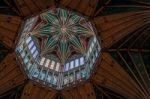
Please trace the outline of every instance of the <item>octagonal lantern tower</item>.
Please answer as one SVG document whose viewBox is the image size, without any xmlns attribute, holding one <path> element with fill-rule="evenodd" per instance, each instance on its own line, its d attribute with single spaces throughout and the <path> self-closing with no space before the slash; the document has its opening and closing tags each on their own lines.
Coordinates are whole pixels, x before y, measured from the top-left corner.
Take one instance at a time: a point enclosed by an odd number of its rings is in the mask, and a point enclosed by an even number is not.
<svg viewBox="0 0 150 99">
<path fill-rule="evenodd" d="M 96 31 L 94 27 L 90 21 L 89 22 L 88 17 L 80 15 L 79 13 L 74 12 L 70 10 L 59 8 L 53 8 L 39 14 L 40 15 L 33 16 L 29 18 L 26 18 L 22 26 L 20 34 L 19 42 L 17 43 L 16 52 L 18 58 L 17 58 L 21 64 L 21 68 L 22 67 L 29 78 L 30 79 L 42 84 L 56 89 L 59 90 L 72 85 L 75 85 L 83 81 L 87 80 L 90 76 L 94 67 L 94 65 L 97 59 L 100 55 L 100 52 L 101 48 L 99 44 L 99 42 L 96 37 Z"/>
</svg>

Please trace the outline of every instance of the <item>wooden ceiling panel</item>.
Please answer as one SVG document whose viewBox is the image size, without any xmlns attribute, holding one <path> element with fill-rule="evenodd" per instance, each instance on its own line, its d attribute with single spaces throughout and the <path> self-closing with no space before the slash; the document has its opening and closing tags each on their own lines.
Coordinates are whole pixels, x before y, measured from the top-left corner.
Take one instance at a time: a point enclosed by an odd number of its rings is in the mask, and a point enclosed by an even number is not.
<svg viewBox="0 0 150 99">
<path fill-rule="evenodd" d="M 22 94 L 21 99 L 54 99 L 56 96 L 56 91 L 52 89 L 47 89 L 39 86 L 35 84 L 33 83 L 35 82 L 29 81 L 26 85 L 24 89 Z"/>
<path fill-rule="evenodd" d="M 98 2 L 98 0 L 61 0 L 60 4 L 63 6 L 67 7 L 82 13 L 88 16 L 93 16 Z"/>
<path fill-rule="evenodd" d="M 140 98 L 142 95 L 142 97 L 146 97 L 145 95 L 140 88 L 131 78 L 123 69 L 120 65 L 115 62 L 108 53 L 103 53 L 102 58 L 102 60 L 101 64 L 97 70 L 96 74 L 94 75 L 93 80 L 94 83 L 110 89 L 115 92 L 120 93 L 122 95 L 127 97 L 128 98 Z"/>
<path fill-rule="evenodd" d="M 19 10 L 20 14 L 20 16 L 29 16 L 33 14 L 36 14 L 42 11 L 43 10 L 44 10 L 55 5 L 55 4 L 54 0 L 16 0 L 16 4 Z"/>
<path fill-rule="evenodd" d="M 0 13 L 0 32 L 1 36 L 0 34 L 0 40 L 2 40 L 2 44 L 3 43 L 9 48 L 13 48 L 15 44 L 15 42 L 14 44 L 17 34 L 17 33 L 21 23 L 21 18 L 16 16 L 2 15 Z"/>
<path fill-rule="evenodd" d="M 16 57 L 14 53 L 10 53 L 12 54 L 8 54 L 5 58 L 0 64 L 0 94 L 1 94 L 15 87 L 21 85 L 19 84 L 23 84 L 26 79 L 26 78 L 22 73 L 19 67 L 19 66 L 16 65 L 15 61 L 15 57 Z"/>
<path fill-rule="evenodd" d="M 94 22 L 96 26 L 97 30 L 102 41 L 102 47 L 104 48 L 108 48 L 116 42 L 120 40 L 122 38 L 138 28 L 146 24 L 147 24 L 146 20 L 149 19 L 149 13 L 147 12 L 132 12 L 127 13 L 122 14 L 122 13 L 120 15 L 118 14 L 106 16 L 96 17 L 94 20 Z M 122 15 L 122 18 L 121 16 Z"/>
<path fill-rule="evenodd" d="M 75 87 L 71 89 L 65 90 L 63 90 L 61 94 L 62 94 L 62 96 L 66 99 L 96 99 L 95 93 L 93 87 L 91 83 L 87 83 L 80 86 L 76 87 Z"/>
</svg>

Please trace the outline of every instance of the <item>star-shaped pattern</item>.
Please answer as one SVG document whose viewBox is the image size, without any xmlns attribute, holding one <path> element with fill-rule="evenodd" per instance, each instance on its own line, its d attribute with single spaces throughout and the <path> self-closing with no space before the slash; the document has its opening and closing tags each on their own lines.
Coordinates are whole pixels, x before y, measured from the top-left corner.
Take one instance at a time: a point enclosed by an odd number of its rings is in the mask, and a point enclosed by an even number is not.
<svg viewBox="0 0 150 99">
<path fill-rule="evenodd" d="M 33 30 L 33 36 L 37 37 L 36 36 L 41 38 L 42 40 L 40 48 L 42 49 L 41 51 L 42 55 L 51 54 L 57 57 L 58 57 L 60 63 L 61 61 L 62 65 L 64 63 L 68 60 L 68 58 L 73 56 L 73 53 L 84 55 L 86 53 L 89 42 L 89 41 L 94 35 L 94 33 L 92 25 L 90 22 L 87 22 L 87 19 L 71 11 L 65 10 L 66 9 L 56 8 L 58 9 L 53 9 L 46 12 L 40 15 L 40 22 L 38 22 Z M 31 34 L 32 36 L 32 32 L 31 30 Z M 55 51 L 56 55 L 54 53 Z"/>
</svg>

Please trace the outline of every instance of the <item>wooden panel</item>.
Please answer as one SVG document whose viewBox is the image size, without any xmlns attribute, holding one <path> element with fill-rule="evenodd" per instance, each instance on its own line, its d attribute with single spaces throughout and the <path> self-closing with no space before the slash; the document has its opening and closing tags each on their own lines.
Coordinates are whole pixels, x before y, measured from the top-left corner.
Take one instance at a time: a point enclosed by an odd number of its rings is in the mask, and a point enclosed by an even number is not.
<svg viewBox="0 0 150 99">
<path fill-rule="evenodd" d="M 70 5 L 67 4 L 66 2 L 67 5 L 64 6 L 67 6 L 68 5 L 68 8 L 69 7 L 73 9 L 75 9 L 79 4 L 81 0 L 71 0 L 69 4 Z M 68 0 L 68 1 L 69 1 L 70 0 Z"/>
<path fill-rule="evenodd" d="M 96 99 L 95 93 L 93 89 L 93 86 L 89 83 L 84 84 L 82 85 L 71 89 L 65 90 L 62 91 L 62 96 L 66 99 Z"/>
<path fill-rule="evenodd" d="M 86 15 L 91 16 L 94 14 L 95 8 L 98 2 L 98 0 L 61 0 L 61 5 L 67 7 L 68 7 L 82 13 Z"/>
<path fill-rule="evenodd" d="M 93 79 L 94 83 L 95 83 L 104 87 L 108 88 L 113 91 L 121 94 L 122 95 L 127 97 L 128 98 L 136 98 L 141 96 L 145 96 L 141 89 L 140 88 L 130 77 L 123 69 L 120 65 L 115 62 L 108 53 L 103 53 L 102 56 L 102 60 L 100 64 L 99 62 L 99 67 L 98 67 L 96 72 L 94 76 L 93 75 Z"/>
<path fill-rule="evenodd" d="M 9 54 L 5 57 L 5 58 L 0 64 L 0 68 L 1 66 L 0 71 L 0 94 L 1 94 L 15 87 L 21 85 L 19 84 L 23 84 L 26 79 L 26 77 L 22 74 L 20 69 L 19 66 L 16 65 L 15 58 L 15 54 L 13 53 Z"/>
<path fill-rule="evenodd" d="M 24 89 L 22 94 L 21 99 L 54 99 L 56 95 L 56 91 L 51 89 L 46 88 L 48 89 L 46 89 L 42 87 L 38 86 L 40 85 L 33 84 L 33 82 L 29 81 L 26 85 Z"/>
<path fill-rule="evenodd" d="M 16 0 L 16 4 L 18 8 L 21 15 L 22 16 L 26 16 L 30 14 L 28 13 L 31 13 L 30 9 L 28 7 L 25 3 L 24 0 Z"/>
<path fill-rule="evenodd" d="M 21 21 L 20 17 L 14 16 L 4 15 L 0 15 L 0 32 L 1 36 L 0 34 L 0 40 L 2 40 L 5 45 L 10 48 L 14 47 L 15 44 L 14 43 L 15 39 L 17 35 L 17 32 L 20 26 L 21 22 Z"/>
<path fill-rule="evenodd" d="M 29 10 L 30 8 L 31 13 L 36 13 L 40 10 L 39 9 L 36 5 L 37 4 L 33 4 L 35 3 L 31 0 L 24 0 L 24 2 L 28 7 Z"/>
<path fill-rule="evenodd" d="M 137 29 L 145 24 L 147 24 L 146 21 L 147 20 L 149 15 L 147 14 L 149 13 L 142 11 L 144 12 L 129 12 L 125 13 L 121 14 L 123 13 L 113 15 L 97 17 L 94 20 L 94 22 L 98 31 L 99 37 L 101 38 L 102 42 L 102 47 L 104 48 L 108 48 L 125 36 Z"/>
<path fill-rule="evenodd" d="M 20 12 L 21 16 L 29 16 L 30 15 L 39 13 L 41 11 L 46 9 L 47 8 L 54 6 L 55 4 L 54 0 L 16 0 L 16 4 Z"/>
</svg>

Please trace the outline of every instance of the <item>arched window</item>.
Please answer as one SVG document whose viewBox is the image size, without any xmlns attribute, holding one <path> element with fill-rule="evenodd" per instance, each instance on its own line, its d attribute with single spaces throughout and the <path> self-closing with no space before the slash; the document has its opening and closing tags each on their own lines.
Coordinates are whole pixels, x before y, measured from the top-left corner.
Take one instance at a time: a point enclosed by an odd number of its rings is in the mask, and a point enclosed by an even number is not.
<svg viewBox="0 0 150 99">
<path fill-rule="evenodd" d="M 45 58 L 43 56 L 40 62 L 40 65 L 43 65 L 45 60 Z"/>
<path fill-rule="evenodd" d="M 51 62 L 50 69 L 54 69 L 55 63 L 56 62 L 52 60 Z"/>
<path fill-rule="evenodd" d="M 80 60 L 80 65 L 84 65 L 84 57 L 81 57 Z"/>
<path fill-rule="evenodd" d="M 57 62 L 55 70 L 58 71 L 59 71 L 60 65 L 61 64 Z"/>
<path fill-rule="evenodd" d="M 31 49 L 34 44 L 34 43 L 35 42 L 31 41 L 28 46 L 29 49 Z"/>
<path fill-rule="evenodd" d="M 69 63 L 66 63 L 65 67 L 65 71 L 68 71 L 69 69 Z"/>
<path fill-rule="evenodd" d="M 75 62 L 75 67 L 77 67 L 81 64 L 79 64 L 79 59 L 76 59 Z"/>
<path fill-rule="evenodd" d="M 70 64 L 70 68 L 69 69 L 75 68 L 74 67 L 74 61 L 71 61 Z"/>
<path fill-rule="evenodd" d="M 45 67 L 48 67 L 50 63 L 50 59 L 47 59 L 45 65 Z"/>
</svg>

